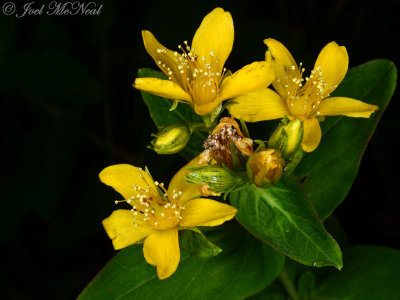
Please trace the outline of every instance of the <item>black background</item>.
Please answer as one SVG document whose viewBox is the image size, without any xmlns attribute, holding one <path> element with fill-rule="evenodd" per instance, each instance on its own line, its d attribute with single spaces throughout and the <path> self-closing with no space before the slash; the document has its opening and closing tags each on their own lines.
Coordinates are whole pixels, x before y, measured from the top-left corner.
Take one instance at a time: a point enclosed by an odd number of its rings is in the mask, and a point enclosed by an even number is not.
<svg viewBox="0 0 400 300">
<path fill-rule="evenodd" d="M 143 47 L 140 29 L 150 29 L 165 46 L 173 50 L 185 40 L 190 41 L 202 18 L 218 5 L 231 12 L 235 26 L 235 44 L 226 66 L 233 71 L 256 60 L 263 60 L 266 48 L 262 40 L 272 36 L 285 44 L 297 60 L 310 69 L 323 46 L 333 40 L 347 47 L 352 67 L 376 58 L 389 58 L 399 67 L 398 19 L 399 5 L 391 0 L 371 1 L 351 0 L 323 1 L 197 1 L 165 1 L 127 2 L 95 1 L 97 6 L 103 5 L 99 16 L 28 16 L 18 18 L 0 13 L 0 47 L 1 151 L 2 173 L 0 231 L 2 258 L 0 295 L 2 299 L 31 299 L 35 297 L 57 299 L 73 299 L 115 253 L 100 223 L 115 209 L 116 193 L 99 182 L 98 173 L 109 164 L 126 163 L 149 167 L 154 177 L 167 183 L 171 177 L 185 162 L 177 155 L 160 157 L 144 147 L 150 142 L 150 134 L 156 131 L 138 91 L 131 87 L 139 67 L 157 67 Z M 347 233 L 350 244 L 373 244 L 400 248 L 399 157 L 399 97 L 397 92 L 382 118 L 362 161 L 359 174 L 347 199 L 335 212 Z M 17 12 L 22 13 L 24 1 L 17 3 Z M 38 1 L 31 6 L 37 8 L 48 2 Z"/>
</svg>

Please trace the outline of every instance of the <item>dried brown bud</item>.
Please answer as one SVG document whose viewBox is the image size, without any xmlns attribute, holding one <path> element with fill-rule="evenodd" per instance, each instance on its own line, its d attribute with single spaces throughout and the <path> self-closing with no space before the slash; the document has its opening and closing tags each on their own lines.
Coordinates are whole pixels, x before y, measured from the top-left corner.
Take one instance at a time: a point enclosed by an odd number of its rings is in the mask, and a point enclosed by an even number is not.
<svg viewBox="0 0 400 300">
<path fill-rule="evenodd" d="M 224 165 L 232 169 L 234 164 L 231 146 L 232 143 L 237 150 L 238 153 L 243 156 L 250 156 L 253 152 L 253 140 L 244 136 L 237 122 L 232 117 L 226 117 L 221 119 L 218 125 L 214 129 L 212 133 L 204 143 L 204 147 L 206 150 L 201 154 L 200 163 L 210 162 L 214 160 L 219 166 Z"/>
</svg>

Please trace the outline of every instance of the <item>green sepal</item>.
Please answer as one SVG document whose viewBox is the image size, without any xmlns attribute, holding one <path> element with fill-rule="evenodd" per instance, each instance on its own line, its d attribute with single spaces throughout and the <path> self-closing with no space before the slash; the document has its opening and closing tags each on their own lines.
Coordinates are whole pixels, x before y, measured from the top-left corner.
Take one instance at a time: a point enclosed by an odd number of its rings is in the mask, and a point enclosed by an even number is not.
<svg viewBox="0 0 400 300">
<path fill-rule="evenodd" d="M 227 70 L 224 74 L 223 79 L 222 77 L 221 82 L 222 84 L 223 80 L 225 80 L 226 77 L 231 76 L 232 76 L 232 71 L 231 70 Z"/>
<path fill-rule="evenodd" d="M 212 124 L 214 124 L 216 120 L 219 116 L 223 110 L 224 106 L 223 108 L 222 102 L 211 114 L 210 119 Z"/>
<path fill-rule="evenodd" d="M 257 149 L 253 152 L 256 153 L 263 150 L 267 149 L 267 147 L 264 141 L 260 140 L 254 140 L 254 143 L 257 143 L 258 145 Z"/>
<path fill-rule="evenodd" d="M 296 168 L 299 163 L 300 163 L 303 156 L 304 152 L 301 147 L 299 147 L 296 153 L 292 154 L 290 158 L 286 161 L 286 165 L 284 169 L 284 173 L 287 175 L 290 175 Z"/>
<path fill-rule="evenodd" d="M 234 170 L 240 171 L 244 169 L 243 159 L 240 154 L 241 153 L 237 148 L 233 142 L 230 142 L 230 149 L 232 157 L 233 165 Z"/>
<path fill-rule="evenodd" d="M 189 230 L 180 231 L 179 242 L 181 249 L 190 255 L 202 258 L 207 258 L 215 256 L 222 252 L 222 249 L 209 241 L 205 235 L 201 231 L 197 229 L 196 231 L 192 228 Z"/>
<path fill-rule="evenodd" d="M 179 101 L 178 100 L 174 100 L 172 105 L 170 109 L 168 110 L 170 111 L 174 111 L 177 107 L 179 103 Z"/>
<path fill-rule="evenodd" d="M 248 138 L 250 137 L 250 136 L 247 126 L 245 122 L 242 118 L 240 118 L 240 122 L 242 131 L 244 136 Z"/>
</svg>

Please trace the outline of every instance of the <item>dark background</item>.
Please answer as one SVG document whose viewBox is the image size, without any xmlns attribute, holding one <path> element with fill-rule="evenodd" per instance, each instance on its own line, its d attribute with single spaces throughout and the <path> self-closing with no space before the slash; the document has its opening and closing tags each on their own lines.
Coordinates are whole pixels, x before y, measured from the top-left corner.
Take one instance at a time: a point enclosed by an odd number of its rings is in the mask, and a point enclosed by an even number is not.
<svg viewBox="0 0 400 300">
<path fill-rule="evenodd" d="M 202 1 L 194 3 L 187 1 L 164 1 L 133 2 L 96 1 L 97 7 L 102 4 L 101 14 L 97 16 L 28 16 L 21 18 L 0 14 L 0 33 L 1 151 L 2 174 L 0 230 L 2 257 L 0 298 L 5 299 L 31 299 L 35 297 L 57 299 L 73 299 L 115 253 L 100 223 L 115 209 L 116 193 L 98 181 L 98 173 L 106 166 L 117 163 L 129 163 L 139 166 L 147 165 L 155 178 L 166 182 L 185 162 L 177 155 L 159 157 L 145 147 L 150 141 L 150 134 L 156 131 L 138 91 L 131 87 L 139 67 L 157 67 L 143 47 L 140 29 L 150 29 L 167 48 L 176 49 L 186 38 L 189 42 L 204 16 L 218 5 L 231 12 L 235 26 L 235 44 L 226 66 L 233 71 L 255 60 L 263 60 L 266 48 L 262 41 L 269 36 L 282 41 L 291 51 L 298 62 L 302 61 L 309 71 L 323 46 L 333 40 L 347 47 L 352 67 L 376 58 L 389 58 L 399 67 L 398 19 L 399 5 L 390 0 L 372 1 L 351 0 L 323 1 Z M 397 92 L 382 119 L 361 163 L 360 173 L 346 201 L 335 211 L 348 236 L 350 244 L 371 244 L 400 247 L 399 158 L 399 97 Z M 32 7 L 39 7 L 47 2 L 37 0 Z M 23 4 L 31 1 L 15 3 L 20 13 Z"/>
</svg>

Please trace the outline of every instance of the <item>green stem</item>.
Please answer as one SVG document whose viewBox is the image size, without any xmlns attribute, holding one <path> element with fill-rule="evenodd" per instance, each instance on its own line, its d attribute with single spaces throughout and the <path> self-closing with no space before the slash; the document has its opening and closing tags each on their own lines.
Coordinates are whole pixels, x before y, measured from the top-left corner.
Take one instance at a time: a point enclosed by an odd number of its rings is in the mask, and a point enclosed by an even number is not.
<svg viewBox="0 0 400 300">
<path fill-rule="evenodd" d="M 285 267 L 283 267 L 279 276 L 280 281 L 281 281 L 288 293 L 292 300 L 299 300 L 299 297 L 297 293 L 297 290 Z"/>
<path fill-rule="evenodd" d="M 205 123 L 190 123 L 186 124 L 188 125 L 191 131 L 191 132 L 196 131 L 201 131 L 209 133 L 208 132 L 208 128 Z"/>
<path fill-rule="evenodd" d="M 213 122 L 211 120 L 211 115 L 203 115 L 205 116 L 201 116 L 203 120 L 204 123 L 209 130 L 212 129 L 213 125 Z"/>
</svg>

